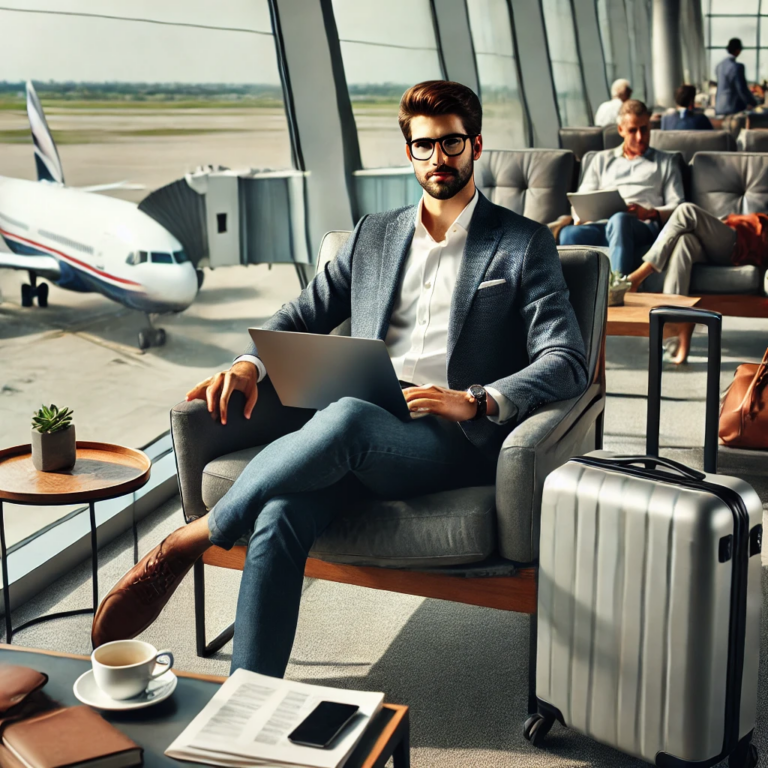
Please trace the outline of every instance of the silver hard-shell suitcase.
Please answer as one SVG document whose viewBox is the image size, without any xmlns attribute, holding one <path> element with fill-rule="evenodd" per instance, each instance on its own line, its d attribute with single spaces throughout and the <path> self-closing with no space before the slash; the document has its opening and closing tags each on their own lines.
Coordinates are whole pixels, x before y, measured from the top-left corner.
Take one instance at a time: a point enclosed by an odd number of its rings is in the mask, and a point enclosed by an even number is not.
<svg viewBox="0 0 768 768">
<path fill-rule="evenodd" d="M 716 313 L 665 308 L 651 313 L 647 457 L 621 457 L 602 451 L 571 460 L 548 476 L 543 491 L 540 543 L 536 685 L 538 712 L 526 721 L 525 736 L 538 746 L 555 721 L 657 766 L 711 766 L 728 756 L 730 767 L 748 768 L 757 764 L 757 752 L 751 741 L 756 715 L 758 661 L 760 644 L 762 503 L 753 488 L 739 478 L 716 475 L 718 396 L 721 316 Z M 709 337 L 705 473 L 658 457 L 662 325 L 669 321 L 706 323 Z"/>
</svg>

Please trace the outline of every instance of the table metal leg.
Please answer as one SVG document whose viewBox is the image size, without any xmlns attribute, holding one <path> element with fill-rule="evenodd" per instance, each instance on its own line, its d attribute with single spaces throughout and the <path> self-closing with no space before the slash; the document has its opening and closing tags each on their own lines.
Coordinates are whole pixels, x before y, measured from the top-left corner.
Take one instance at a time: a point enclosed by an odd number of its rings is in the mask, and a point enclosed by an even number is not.
<svg viewBox="0 0 768 768">
<path fill-rule="evenodd" d="M 11 644 L 13 632 L 12 626 L 9 587 L 9 582 L 7 562 L 7 553 L 4 524 L 3 507 L 3 503 L 0 499 L 0 556 L 2 559 L 2 582 L 4 605 L 4 612 L 6 632 L 6 643 Z"/>
<path fill-rule="evenodd" d="M 91 533 L 92 565 L 93 612 L 95 614 L 98 608 L 99 600 L 98 577 L 98 552 L 96 522 L 94 502 L 90 501 L 89 506 Z"/>
</svg>

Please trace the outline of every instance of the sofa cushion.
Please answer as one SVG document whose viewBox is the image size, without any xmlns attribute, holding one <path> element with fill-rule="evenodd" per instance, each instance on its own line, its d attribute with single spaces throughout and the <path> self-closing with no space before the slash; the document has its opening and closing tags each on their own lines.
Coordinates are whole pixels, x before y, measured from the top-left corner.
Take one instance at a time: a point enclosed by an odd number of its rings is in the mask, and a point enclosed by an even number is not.
<svg viewBox="0 0 768 768">
<path fill-rule="evenodd" d="M 611 149 L 619 146 L 623 143 L 623 139 L 618 132 L 618 126 L 615 124 L 609 124 L 603 128 L 603 143 L 604 149 Z"/>
<path fill-rule="evenodd" d="M 591 151 L 600 151 L 604 148 L 603 143 L 603 130 L 600 126 L 576 128 L 570 127 L 560 128 L 559 132 L 560 148 L 572 151 L 579 162 L 585 153 Z"/>
<path fill-rule="evenodd" d="M 732 135 L 727 131 L 700 130 L 659 131 L 651 131 L 650 146 L 668 152 L 676 151 L 681 153 L 685 162 L 689 163 L 697 151 L 718 151 L 729 152 L 736 151 L 736 143 Z"/>
<path fill-rule="evenodd" d="M 475 167 L 475 177 L 478 187 L 492 202 L 544 224 L 555 221 L 559 216 L 571 212 L 567 194 L 571 189 L 575 160 L 573 153 L 566 150 L 543 149 L 527 150 L 485 150 Z"/>
<path fill-rule="evenodd" d="M 700 152 L 695 155 L 691 165 L 691 201 L 719 218 L 735 213 L 742 214 L 760 212 L 768 212 L 768 154 L 740 152 Z"/>
<path fill-rule="evenodd" d="M 768 152 L 768 130 L 751 130 L 743 129 L 739 134 L 737 141 L 738 150 L 745 152 L 759 152 L 763 153 Z"/>
<path fill-rule="evenodd" d="M 703 293 L 740 294 L 756 294 L 762 290 L 763 276 L 762 270 L 753 265 L 737 266 L 732 267 L 700 264 L 695 264 L 692 271 L 690 291 L 691 295 L 697 295 Z"/>
<path fill-rule="evenodd" d="M 482 486 L 429 494 L 402 501 L 374 500 L 357 503 L 353 509 L 341 510 L 339 516 L 317 540 L 311 552 L 312 556 L 333 562 L 398 567 L 448 566 L 483 561 L 496 550 L 495 486 Z M 265 446 L 261 446 L 231 453 L 209 462 L 203 471 L 202 494 L 206 508 L 210 510 L 224 495 L 248 464 Z M 245 535 L 237 544 L 247 544 L 250 535 Z"/>
</svg>

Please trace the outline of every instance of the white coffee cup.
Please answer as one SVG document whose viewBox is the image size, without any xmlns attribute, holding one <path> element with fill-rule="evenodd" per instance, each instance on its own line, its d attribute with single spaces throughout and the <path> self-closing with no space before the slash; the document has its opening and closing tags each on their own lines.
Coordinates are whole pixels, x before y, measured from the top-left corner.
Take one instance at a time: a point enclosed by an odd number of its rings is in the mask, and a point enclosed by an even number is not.
<svg viewBox="0 0 768 768">
<path fill-rule="evenodd" d="M 174 662 L 173 654 L 168 650 L 159 651 L 152 645 L 143 641 L 131 639 L 106 643 L 94 650 L 91 656 L 94 678 L 97 685 L 106 695 L 115 700 L 123 700 L 137 696 L 147 689 L 149 682 L 170 670 Z M 168 657 L 166 662 L 158 662 L 159 657 Z"/>
</svg>

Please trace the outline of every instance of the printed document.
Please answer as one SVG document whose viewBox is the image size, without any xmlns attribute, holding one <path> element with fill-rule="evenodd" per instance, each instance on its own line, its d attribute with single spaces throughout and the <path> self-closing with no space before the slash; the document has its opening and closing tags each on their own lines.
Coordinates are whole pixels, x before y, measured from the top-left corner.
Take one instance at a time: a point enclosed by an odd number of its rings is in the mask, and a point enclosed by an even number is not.
<svg viewBox="0 0 768 768">
<path fill-rule="evenodd" d="M 339 768 L 354 749 L 371 719 L 382 707 L 383 693 L 346 690 L 299 683 L 257 674 L 239 668 L 221 687 L 208 704 L 165 752 L 169 757 L 235 768 L 247 766 L 306 766 L 312 768 Z M 297 726 L 322 700 L 358 705 L 358 715 L 329 748 L 321 749 L 293 744 L 287 737 Z"/>
</svg>

